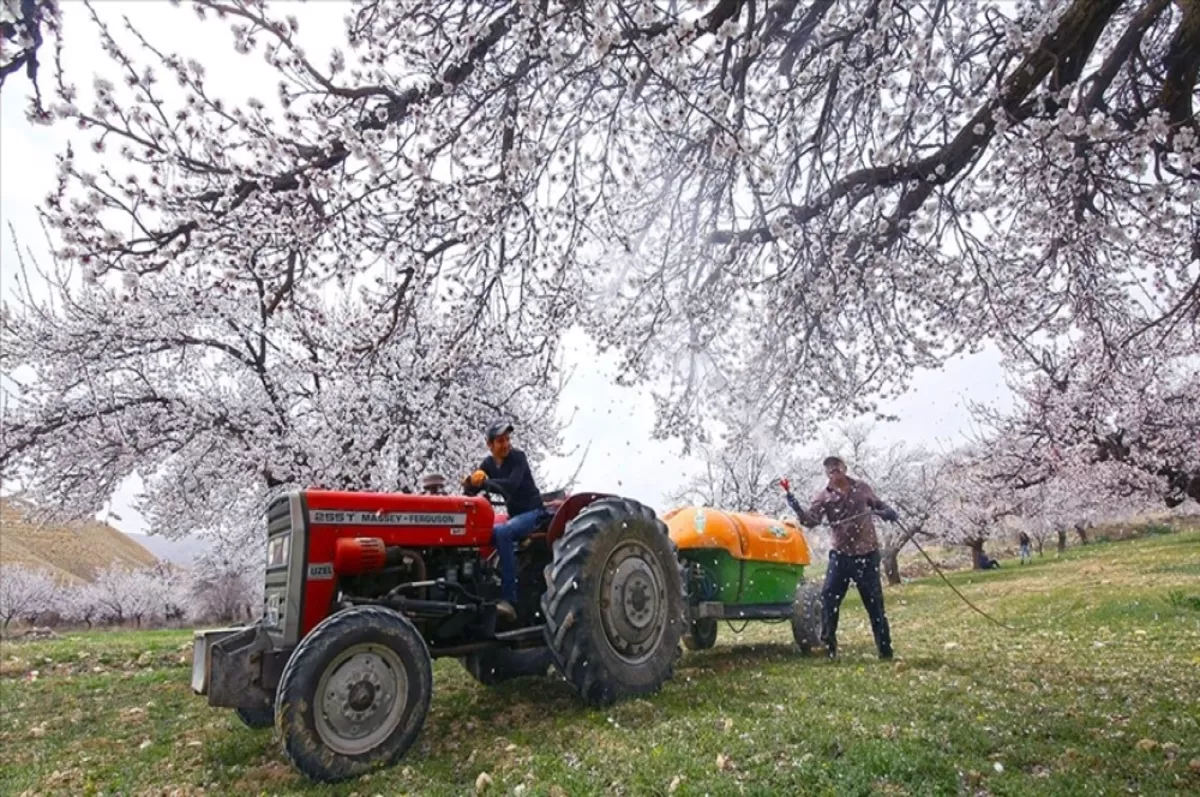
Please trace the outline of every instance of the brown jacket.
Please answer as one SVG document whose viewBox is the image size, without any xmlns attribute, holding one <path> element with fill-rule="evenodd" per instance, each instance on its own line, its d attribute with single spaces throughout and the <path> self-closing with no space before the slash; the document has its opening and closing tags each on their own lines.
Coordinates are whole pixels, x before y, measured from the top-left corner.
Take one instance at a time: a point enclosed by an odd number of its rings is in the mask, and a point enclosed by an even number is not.
<svg viewBox="0 0 1200 797">
<path fill-rule="evenodd" d="M 846 493 L 839 492 L 830 485 L 817 494 L 806 511 L 789 492 L 786 497 L 789 503 L 803 525 L 811 527 L 828 521 L 831 529 L 832 550 L 848 555 L 867 555 L 879 549 L 879 543 L 874 524 L 873 511 L 885 511 L 890 508 L 877 497 L 871 487 L 864 482 L 849 478 L 850 486 Z"/>
</svg>

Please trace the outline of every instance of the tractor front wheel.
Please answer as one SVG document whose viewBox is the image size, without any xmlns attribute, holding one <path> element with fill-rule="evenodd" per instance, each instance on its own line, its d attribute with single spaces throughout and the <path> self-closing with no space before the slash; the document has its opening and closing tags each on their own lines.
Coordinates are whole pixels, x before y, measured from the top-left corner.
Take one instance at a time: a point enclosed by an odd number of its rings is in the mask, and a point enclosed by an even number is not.
<svg viewBox="0 0 1200 797">
<path fill-rule="evenodd" d="M 822 623 L 822 608 L 821 585 L 812 583 L 802 583 L 797 591 L 791 624 L 795 641 L 802 654 L 809 655 L 813 648 L 823 644 L 821 639 Z"/>
<path fill-rule="evenodd" d="M 651 510 L 631 500 L 608 498 L 595 501 L 571 521 L 562 537 L 555 542 L 553 562 L 545 569 L 547 588 L 542 600 L 547 642 L 557 668 L 584 700 L 596 706 L 656 691 L 671 677 L 685 625 L 683 590 L 675 547 L 664 525 Z"/>
<path fill-rule="evenodd" d="M 501 649 L 485 651 L 460 658 L 461 664 L 474 679 L 483 685 L 491 686 L 520 677 L 537 677 L 544 676 L 552 663 L 551 655 L 548 649 L 542 647 L 530 649 Z"/>
<path fill-rule="evenodd" d="M 700 618 L 691 622 L 690 627 L 683 639 L 685 647 L 689 650 L 696 651 L 710 649 L 715 646 L 718 634 L 718 620 L 714 618 Z"/>
<path fill-rule="evenodd" d="M 299 772 L 316 781 L 334 782 L 359 776 L 375 769 L 396 763 L 416 740 L 428 711 L 432 690 L 432 665 L 428 648 L 413 624 L 401 614 L 381 607 L 361 606 L 333 614 L 314 628 L 300 643 L 286 665 L 276 695 L 276 720 L 287 757 Z"/>
</svg>

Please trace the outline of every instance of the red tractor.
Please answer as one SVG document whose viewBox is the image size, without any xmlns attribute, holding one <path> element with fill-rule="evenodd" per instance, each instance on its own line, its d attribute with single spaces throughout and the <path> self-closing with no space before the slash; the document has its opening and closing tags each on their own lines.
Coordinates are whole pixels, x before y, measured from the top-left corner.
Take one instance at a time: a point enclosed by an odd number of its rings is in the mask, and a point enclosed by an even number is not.
<svg viewBox="0 0 1200 797">
<path fill-rule="evenodd" d="M 594 493 L 544 495 L 553 517 L 518 546 L 519 594 L 516 623 L 498 624 L 499 569 L 490 544 L 497 515 L 487 497 L 361 493 L 308 490 L 283 495 L 267 511 L 267 561 L 263 618 L 251 627 L 201 632 L 195 634 L 192 688 L 213 706 L 232 708 L 251 727 L 277 726 L 288 759 L 306 776 L 321 781 L 340 781 L 398 761 L 416 740 L 432 698 L 432 658 L 455 656 L 478 681 L 491 685 L 517 676 L 545 675 L 551 663 L 588 703 L 601 704 L 654 691 L 670 678 L 686 625 L 680 565 L 666 528 L 653 511 L 633 501 Z"/>
</svg>

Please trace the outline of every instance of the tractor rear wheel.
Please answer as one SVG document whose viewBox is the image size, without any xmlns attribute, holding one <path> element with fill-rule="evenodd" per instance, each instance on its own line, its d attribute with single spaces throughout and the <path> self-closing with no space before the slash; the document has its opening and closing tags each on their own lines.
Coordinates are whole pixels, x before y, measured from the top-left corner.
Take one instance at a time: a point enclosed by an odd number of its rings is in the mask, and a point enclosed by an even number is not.
<svg viewBox="0 0 1200 797">
<path fill-rule="evenodd" d="M 631 500 L 608 498 L 593 502 L 571 521 L 562 537 L 554 543 L 554 559 L 545 571 L 547 588 L 542 598 L 547 644 L 557 668 L 584 700 L 596 706 L 656 691 L 671 677 L 685 623 L 683 589 L 675 546 L 664 525 L 651 510 Z"/>
<path fill-rule="evenodd" d="M 299 772 L 316 781 L 333 782 L 355 777 L 374 769 L 396 763 L 416 740 L 428 711 L 432 690 L 432 665 L 428 648 L 413 624 L 401 614 L 378 606 L 362 606 L 339 612 L 322 621 L 301 642 L 286 664 L 276 695 L 276 720 L 287 757 Z"/>
<path fill-rule="evenodd" d="M 795 641 L 802 654 L 809 655 L 813 648 L 823 644 L 821 637 L 822 625 L 822 606 L 821 585 L 813 583 L 802 583 L 797 590 L 791 623 Z"/>
<path fill-rule="evenodd" d="M 241 720 L 243 724 L 252 729 L 265 729 L 274 725 L 275 713 L 273 705 L 264 707 L 252 708 L 239 708 L 235 709 L 236 716 Z"/>
<path fill-rule="evenodd" d="M 475 680 L 484 685 L 490 686 L 521 677 L 537 677 L 544 676 L 552 663 L 551 654 L 546 647 L 526 649 L 501 649 L 485 651 L 460 658 L 459 661 Z"/>
<path fill-rule="evenodd" d="M 695 651 L 710 649 L 715 646 L 718 634 L 718 620 L 714 618 L 702 618 L 692 621 L 688 630 L 683 639 L 686 649 Z"/>
</svg>

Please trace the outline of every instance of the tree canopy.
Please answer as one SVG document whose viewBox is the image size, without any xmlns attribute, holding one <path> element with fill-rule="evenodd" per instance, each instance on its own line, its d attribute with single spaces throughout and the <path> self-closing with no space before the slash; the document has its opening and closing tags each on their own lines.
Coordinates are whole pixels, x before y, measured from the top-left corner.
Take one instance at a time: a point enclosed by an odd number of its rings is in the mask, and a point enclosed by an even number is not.
<svg viewBox="0 0 1200 797">
<path fill-rule="evenodd" d="M 278 94 L 236 102 L 209 91 L 205 66 L 88 6 L 110 61 L 87 86 L 46 54 L 92 32 L 68 30 L 52 1 L 7 3 L 3 77 L 22 71 L 35 82 L 29 118 L 78 128 L 42 210 L 59 262 L 84 284 L 61 279 L 54 310 L 29 302 L 7 309 L 5 373 L 31 369 L 2 464 L 35 472 L 152 456 L 174 486 L 253 469 L 268 482 L 319 473 L 350 449 L 343 472 L 360 474 L 401 435 L 383 431 L 428 412 L 467 416 L 438 390 L 516 397 L 529 374 L 552 376 L 555 345 L 564 328 L 579 324 L 623 356 L 625 378 L 654 388 L 660 434 L 698 439 L 710 421 L 752 422 L 782 441 L 805 438 L 824 417 L 875 411 L 913 372 L 992 340 L 1020 367 L 1060 372 L 1062 362 L 1102 363 L 1104 373 L 1125 371 L 1149 350 L 1174 371 L 1200 350 L 1200 130 L 1194 109 L 1200 49 L 1198 0 L 1025 0 L 1016 3 L 868 0 L 667 0 L 357 1 L 328 53 L 306 52 L 297 18 L 256 0 L 199 0 L 178 11 L 180 25 L 219 24 L 230 29 L 228 58 L 259 56 L 278 77 Z M 149 372 L 174 367 L 208 386 L 165 390 Z M 448 387 L 437 376 L 479 364 L 491 381 Z M 1079 373 L 1049 378 L 1063 397 L 1096 383 Z"/>
</svg>

